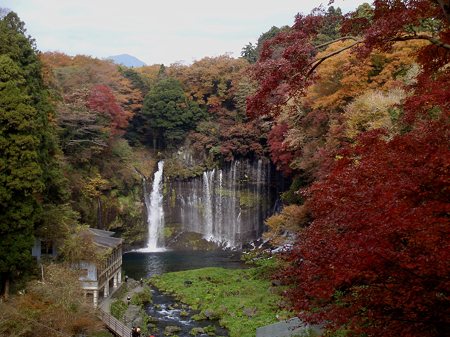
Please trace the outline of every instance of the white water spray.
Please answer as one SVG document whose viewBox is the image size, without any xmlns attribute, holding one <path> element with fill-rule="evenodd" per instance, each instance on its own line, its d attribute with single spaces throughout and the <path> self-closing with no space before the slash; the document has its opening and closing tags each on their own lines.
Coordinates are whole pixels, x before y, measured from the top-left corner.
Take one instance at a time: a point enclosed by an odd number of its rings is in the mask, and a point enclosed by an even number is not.
<svg viewBox="0 0 450 337">
<path fill-rule="evenodd" d="M 147 210 L 148 236 L 147 247 L 137 250 L 140 252 L 154 252 L 165 251 L 163 234 L 164 230 L 164 222 L 163 199 L 162 189 L 163 185 L 163 173 L 164 161 L 160 161 L 158 164 L 158 169 L 154 176 L 151 193 L 145 193 L 145 203 Z"/>
</svg>

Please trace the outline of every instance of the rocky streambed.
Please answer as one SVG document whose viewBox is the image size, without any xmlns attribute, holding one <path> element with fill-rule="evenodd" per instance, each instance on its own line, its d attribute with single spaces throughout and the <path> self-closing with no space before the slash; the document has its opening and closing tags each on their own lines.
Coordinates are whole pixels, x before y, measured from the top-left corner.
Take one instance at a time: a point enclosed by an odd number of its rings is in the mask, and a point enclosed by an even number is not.
<svg viewBox="0 0 450 337">
<path fill-rule="evenodd" d="M 198 311 L 192 310 L 188 305 L 178 302 L 171 296 L 163 293 L 152 287 L 152 303 L 146 305 L 145 310 L 150 320 L 146 323 L 150 335 L 157 337 L 169 336 L 188 337 L 196 336 L 200 337 L 213 336 L 228 336 L 228 331 L 220 326 L 217 320 L 209 319 L 198 320 Z"/>
</svg>

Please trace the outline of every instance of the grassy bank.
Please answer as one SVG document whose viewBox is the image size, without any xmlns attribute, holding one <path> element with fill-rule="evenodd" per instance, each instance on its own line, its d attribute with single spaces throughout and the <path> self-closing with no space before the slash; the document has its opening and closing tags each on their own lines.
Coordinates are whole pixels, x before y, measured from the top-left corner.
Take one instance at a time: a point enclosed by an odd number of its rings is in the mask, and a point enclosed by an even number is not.
<svg viewBox="0 0 450 337">
<path fill-rule="evenodd" d="M 276 316 L 283 318 L 288 315 L 278 307 L 282 299 L 277 293 L 277 289 L 271 287 L 271 282 L 261 277 L 260 268 L 244 269 L 204 268 L 195 270 L 169 273 L 153 277 L 150 282 L 162 291 L 173 294 L 179 300 L 189 305 L 194 309 L 200 310 L 199 319 L 207 318 L 214 319 L 220 319 L 220 324 L 228 329 L 231 337 L 255 337 L 256 328 L 279 321 Z"/>
</svg>

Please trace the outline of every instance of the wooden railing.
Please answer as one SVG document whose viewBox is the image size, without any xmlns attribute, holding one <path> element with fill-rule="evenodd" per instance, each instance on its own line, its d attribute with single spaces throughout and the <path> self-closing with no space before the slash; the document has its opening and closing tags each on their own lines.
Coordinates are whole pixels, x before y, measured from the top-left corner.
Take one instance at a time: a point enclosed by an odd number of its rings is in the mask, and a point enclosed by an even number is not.
<svg viewBox="0 0 450 337">
<path fill-rule="evenodd" d="M 101 309 L 99 309 L 99 314 L 101 319 L 110 331 L 114 333 L 116 336 L 125 337 L 131 337 L 131 329 L 114 317 Z"/>
</svg>

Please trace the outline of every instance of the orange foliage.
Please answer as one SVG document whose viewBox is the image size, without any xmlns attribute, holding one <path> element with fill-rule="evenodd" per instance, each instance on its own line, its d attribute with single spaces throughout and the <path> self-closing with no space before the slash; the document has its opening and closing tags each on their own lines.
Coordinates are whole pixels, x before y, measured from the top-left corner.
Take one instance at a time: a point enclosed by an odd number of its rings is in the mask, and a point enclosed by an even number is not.
<svg viewBox="0 0 450 337">
<path fill-rule="evenodd" d="M 317 80 L 307 91 L 306 100 L 314 108 L 339 109 L 358 96 L 370 89 L 376 89 L 384 91 L 411 84 L 415 76 L 417 51 L 428 43 L 421 41 L 396 42 L 390 53 L 375 51 L 366 59 L 359 59 L 357 55 L 349 50 L 345 51 L 326 60 L 317 68 L 316 76 Z M 318 54 L 318 57 L 322 57 L 352 43 L 348 41 L 340 41 L 331 45 L 325 50 Z"/>
<path fill-rule="evenodd" d="M 118 66 L 108 60 L 102 60 L 88 56 L 78 55 L 73 57 L 61 53 L 53 52 L 40 53 L 40 57 L 45 69 L 47 69 L 47 73 L 45 77 L 48 78 L 48 82 L 53 83 L 55 89 L 59 90 L 65 95 L 81 88 L 86 88 L 91 89 L 92 87 L 104 85 L 111 88 L 116 100 L 124 110 L 132 114 L 141 109 L 143 98 L 141 92 L 133 87 L 131 81 L 123 76 L 120 72 Z"/>
<path fill-rule="evenodd" d="M 232 101 L 233 97 L 233 85 L 237 80 L 241 71 L 247 67 L 248 63 L 245 59 L 235 59 L 225 55 L 215 57 L 207 57 L 195 62 L 190 66 L 185 66 L 177 64 L 173 65 L 167 69 L 167 74 L 180 80 L 185 87 L 185 90 L 192 99 L 200 104 L 211 106 L 219 106 L 223 104 L 227 101 Z"/>
</svg>

